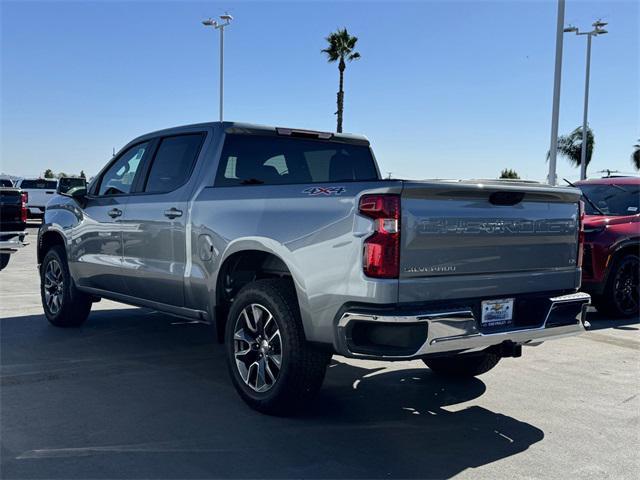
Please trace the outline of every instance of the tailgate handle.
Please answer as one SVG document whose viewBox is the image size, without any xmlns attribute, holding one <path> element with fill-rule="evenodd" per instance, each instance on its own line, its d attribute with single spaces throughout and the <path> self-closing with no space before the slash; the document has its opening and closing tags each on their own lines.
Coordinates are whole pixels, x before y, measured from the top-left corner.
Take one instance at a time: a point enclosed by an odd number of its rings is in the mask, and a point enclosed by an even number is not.
<svg viewBox="0 0 640 480">
<path fill-rule="evenodd" d="M 514 192 L 500 191 L 492 193 L 489 197 L 489 202 L 494 205 L 509 206 L 515 205 L 519 203 L 523 200 L 525 193 L 523 192 Z"/>
</svg>

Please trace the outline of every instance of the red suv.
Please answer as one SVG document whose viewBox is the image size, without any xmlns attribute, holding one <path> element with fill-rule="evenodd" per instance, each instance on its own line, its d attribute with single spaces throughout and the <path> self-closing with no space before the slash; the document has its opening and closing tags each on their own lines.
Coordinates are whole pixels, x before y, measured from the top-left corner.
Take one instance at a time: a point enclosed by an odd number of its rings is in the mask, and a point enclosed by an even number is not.
<svg viewBox="0 0 640 480">
<path fill-rule="evenodd" d="M 585 236 L 585 247 L 583 260 L 582 289 L 592 295 L 593 303 L 599 311 L 617 316 L 638 316 L 640 288 L 639 284 L 640 268 L 640 177 L 608 177 L 600 179 L 588 180 L 575 183 L 583 192 L 586 214 L 584 222 Z"/>
</svg>

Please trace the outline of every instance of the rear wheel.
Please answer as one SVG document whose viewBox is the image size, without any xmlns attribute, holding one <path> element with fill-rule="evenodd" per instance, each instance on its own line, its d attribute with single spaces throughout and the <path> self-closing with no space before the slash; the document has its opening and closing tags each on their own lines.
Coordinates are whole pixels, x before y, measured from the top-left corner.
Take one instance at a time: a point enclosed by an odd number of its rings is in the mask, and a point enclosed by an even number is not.
<svg viewBox="0 0 640 480">
<path fill-rule="evenodd" d="M 496 366 L 501 358 L 498 354 L 488 351 L 481 352 L 423 359 L 424 363 L 435 373 L 439 375 L 455 377 L 472 377 L 480 375 L 487 372 Z"/>
<path fill-rule="evenodd" d="M 88 317 L 91 307 L 91 297 L 77 290 L 70 275 L 63 246 L 53 246 L 45 255 L 41 268 L 41 299 L 45 314 L 51 324 L 61 327 L 76 327 L 82 325 Z"/>
<path fill-rule="evenodd" d="M 290 281 L 279 279 L 254 281 L 241 289 L 234 301 L 228 316 L 226 330 L 226 343 L 228 366 L 234 386 L 245 402 L 258 411 L 269 414 L 286 415 L 305 407 L 305 405 L 321 387 L 330 355 L 307 342 L 303 331 L 294 289 Z"/>
<path fill-rule="evenodd" d="M 603 295 L 594 299 L 594 303 L 599 312 L 619 317 L 626 317 L 637 316 L 639 312 L 640 296 L 640 285 L 639 281 L 640 273 L 640 259 L 637 255 L 629 254 L 618 259 L 613 266 Z"/>
</svg>

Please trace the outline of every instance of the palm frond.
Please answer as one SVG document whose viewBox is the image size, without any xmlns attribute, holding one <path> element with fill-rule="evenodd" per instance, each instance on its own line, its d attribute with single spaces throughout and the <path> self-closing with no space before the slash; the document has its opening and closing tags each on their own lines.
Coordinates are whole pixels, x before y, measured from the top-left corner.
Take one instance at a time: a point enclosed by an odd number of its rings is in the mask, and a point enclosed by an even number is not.
<svg viewBox="0 0 640 480">
<path fill-rule="evenodd" d="M 334 62 L 339 60 L 346 61 L 344 60 L 350 61 L 360 58 L 360 54 L 354 51 L 358 38 L 349 34 L 346 28 L 341 28 L 324 38 L 329 45 L 324 49 L 320 51 L 327 55 L 328 62 Z"/>
<path fill-rule="evenodd" d="M 569 134 L 558 137 L 557 150 L 560 155 L 564 157 L 575 166 L 579 167 L 581 163 L 582 143 L 582 127 L 578 127 Z M 588 166 L 592 158 L 595 143 L 593 131 L 588 126 L 586 138 L 587 143 L 586 160 L 587 167 Z M 547 154 L 547 159 L 549 159 L 549 151 Z"/>
</svg>

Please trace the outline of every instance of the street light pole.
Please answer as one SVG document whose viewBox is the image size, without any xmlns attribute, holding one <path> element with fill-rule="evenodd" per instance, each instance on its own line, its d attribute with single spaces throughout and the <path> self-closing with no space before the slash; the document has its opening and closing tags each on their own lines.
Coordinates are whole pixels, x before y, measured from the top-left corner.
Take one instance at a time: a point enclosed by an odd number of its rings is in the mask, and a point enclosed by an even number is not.
<svg viewBox="0 0 640 480">
<path fill-rule="evenodd" d="M 563 31 L 565 7 L 565 0 L 558 0 L 558 7 L 556 37 L 555 67 L 552 115 L 551 136 L 549 154 L 549 161 L 548 182 L 551 186 L 556 184 L 556 165 L 558 137 L 558 126 L 560 99 L 563 41 Z"/>
<path fill-rule="evenodd" d="M 220 27 L 220 62 L 219 71 L 220 75 L 219 84 L 219 121 L 222 122 L 223 120 L 223 108 L 224 94 L 223 96 L 224 88 L 224 27 Z"/>
<path fill-rule="evenodd" d="M 592 35 L 587 35 L 586 71 L 585 81 L 584 104 L 582 134 L 581 156 L 580 171 L 580 179 L 582 180 L 586 179 L 586 173 L 587 165 L 586 161 L 587 147 L 587 140 L 588 136 L 587 132 L 588 110 L 589 86 L 590 76 L 590 63 L 591 53 Z"/>
<path fill-rule="evenodd" d="M 599 20 L 592 24 L 594 30 L 587 32 L 580 32 L 577 27 L 570 26 L 564 29 L 565 32 L 575 32 L 578 36 L 587 35 L 586 64 L 584 102 L 581 151 L 580 172 L 580 180 L 586 179 L 587 161 L 588 133 L 588 105 L 590 78 L 591 49 L 592 43 L 592 37 L 609 33 L 603 28 L 608 24 Z"/>
<path fill-rule="evenodd" d="M 223 112 L 224 90 L 224 28 L 230 24 L 233 17 L 227 13 L 219 17 L 224 23 L 218 23 L 217 21 L 210 18 L 201 22 L 203 25 L 220 30 L 220 62 L 219 71 L 220 75 L 219 84 L 219 119 L 221 123 L 223 120 Z"/>
</svg>

